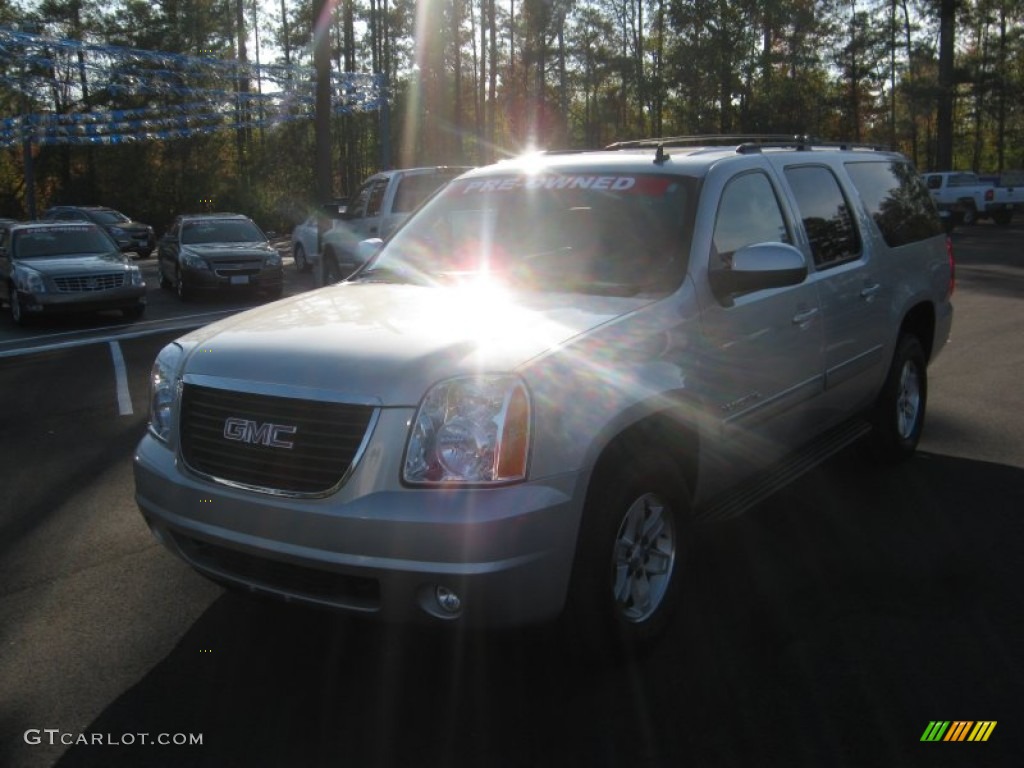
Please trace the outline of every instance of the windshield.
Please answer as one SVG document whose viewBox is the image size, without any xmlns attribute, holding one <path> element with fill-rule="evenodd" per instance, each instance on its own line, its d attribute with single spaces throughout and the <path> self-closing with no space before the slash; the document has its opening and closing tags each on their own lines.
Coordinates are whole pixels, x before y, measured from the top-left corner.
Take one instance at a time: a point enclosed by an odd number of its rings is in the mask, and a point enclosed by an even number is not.
<svg viewBox="0 0 1024 768">
<path fill-rule="evenodd" d="M 484 274 L 520 289 L 614 295 L 660 294 L 674 291 L 684 276 L 696 179 L 650 174 L 602 175 L 551 175 L 516 175 L 467 178 L 454 181 L 403 227 L 357 279 L 383 279 L 424 283 L 452 281 Z"/>
<path fill-rule="evenodd" d="M 14 232 L 13 251 L 17 258 L 39 258 L 91 253 L 105 253 L 118 250 L 116 246 L 105 233 L 93 227 L 72 227 L 65 226 L 42 229 L 36 229 Z"/>
<path fill-rule="evenodd" d="M 106 225 L 116 225 L 130 222 L 131 221 L 128 217 L 121 213 L 112 209 L 104 209 L 95 212 L 95 219 L 100 223 Z"/>
<path fill-rule="evenodd" d="M 244 219 L 226 219 L 222 220 L 209 220 L 187 221 L 182 224 L 181 244 L 200 244 L 266 241 L 266 237 L 263 233 L 252 221 Z"/>
</svg>

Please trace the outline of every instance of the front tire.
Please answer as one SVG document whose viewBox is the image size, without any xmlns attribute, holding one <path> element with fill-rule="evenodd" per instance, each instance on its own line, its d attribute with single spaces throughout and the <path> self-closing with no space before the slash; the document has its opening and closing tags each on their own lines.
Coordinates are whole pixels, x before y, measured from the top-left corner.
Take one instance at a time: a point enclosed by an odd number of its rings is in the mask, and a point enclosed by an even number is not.
<svg viewBox="0 0 1024 768">
<path fill-rule="evenodd" d="M 872 414 L 873 428 L 871 438 L 873 457 L 880 461 L 895 462 L 906 460 L 915 453 L 923 429 L 927 399 L 927 359 L 920 342 L 916 336 L 905 333 L 898 341 L 889 372 Z"/>
<path fill-rule="evenodd" d="M 126 320 L 133 321 L 141 319 L 146 311 L 146 304 L 138 304 L 134 306 L 122 309 L 122 315 Z"/>
<path fill-rule="evenodd" d="M 297 243 L 294 248 L 294 262 L 296 270 L 301 273 L 305 273 L 309 271 L 311 266 L 305 253 L 303 246 Z"/>
<path fill-rule="evenodd" d="M 333 252 L 325 252 L 323 258 L 323 283 L 325 286 L 334 284 L 340 282 L 343 278 L 341 270 L 336 257 Z"/>
<path fill-rule="evenodd" d="M 28 323 L 28 319 L 23 310 L 16 288 L 12 284 L 9 288 L 9 301 L 11 317 L 14 324 L 19 327 L 25 327 Z"/>
<path fill-rule="evenodd" d="M 192 297 L 192 290 L 186 285 L 183 274 L 178 267 L 175 274 L 175 287 L 177 295 L 180 301 L 185 302 L 189 301 Z"/>
<path fill-rule="evenodd" d="M 636 452 L 617 450 L 609 471 L 599 466 L 587 498 L 571 584 L 567 616 L 581 644 L 596 661 L 617 660 L 649 652 L 666 629 L 677 606 L 681 582 L 685 570 L 691 507 L 685 480 L 677 465 L 655 450 L 643 449 Z"/>
</svg>

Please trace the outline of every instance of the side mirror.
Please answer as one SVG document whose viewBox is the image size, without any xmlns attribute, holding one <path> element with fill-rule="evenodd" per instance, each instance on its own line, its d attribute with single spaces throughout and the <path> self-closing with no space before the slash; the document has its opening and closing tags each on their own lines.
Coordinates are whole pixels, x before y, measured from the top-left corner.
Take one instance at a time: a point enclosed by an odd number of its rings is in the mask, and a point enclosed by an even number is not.
<svg viewBox="0 0 1024 768">
<path fill-rule="evenodd" d="M 761 290 L 801 284 L 806 278 L 809 271 L 803 253 L 793 246 L 782 243 L 760 243 L 740 248 L 732 254 L 730 267 L 709 271 L 709 279 L 713 292 L 720 298 Z"/>
<path fill-rule="evenodd" d="M 362 265 L 367 263 L 379 252 L 383 245 L 383 240 L 380 238 L 370 238 L 359 242 L 356 249 L 356 259 L 358 264 Z"/>
</svg>

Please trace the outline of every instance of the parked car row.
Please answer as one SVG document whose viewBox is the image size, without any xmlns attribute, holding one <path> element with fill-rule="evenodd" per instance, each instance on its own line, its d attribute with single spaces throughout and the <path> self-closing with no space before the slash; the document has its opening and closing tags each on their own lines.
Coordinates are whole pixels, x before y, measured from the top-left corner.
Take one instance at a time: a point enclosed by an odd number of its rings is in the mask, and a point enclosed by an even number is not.
<svg viewBox="0 0 1024 768">
<path fill-rule="evenodd" d="M 14 322 L 22 326 L 36 317 L 59 313 L 87 313 L 117 309 L 130 319 L 142 317 L 146 307 L 145 285 L 140 268 L 131 261 L 131 251 L 144 258 L 157 251 L 161 288 L 173 289 L 182 300 L 213 291 L 250 291 L 274 300 L 283 292 L 282 255 L 270 244 L 268 235 L 248 217 L 234 212 L 179 215 L 158 242 L 151 227 L 134 221 L 112 209 L 96 206 L 60 206 L 48 209 L 40 221 L 26 222 L 0 218 L 0 300 L 7 304 Z"/>
</svg>

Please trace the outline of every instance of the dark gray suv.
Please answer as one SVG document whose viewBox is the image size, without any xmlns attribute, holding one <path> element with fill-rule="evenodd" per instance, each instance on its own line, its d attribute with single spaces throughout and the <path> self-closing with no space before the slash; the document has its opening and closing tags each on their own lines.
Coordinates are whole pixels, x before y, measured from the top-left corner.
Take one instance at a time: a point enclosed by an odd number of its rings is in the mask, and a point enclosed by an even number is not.
<svg viewBox="0 0 1024 768">
<path fill-rule="evenodd" d="M 51 221 L 87 220 L 97 224 L 105 229 L 123 252 L 134 252 L 141 258 L 149 258 L 155 247 L 155 235 L 152 226 L 134 220 L 122 213 L 112 208 L 101 206 L 77 206 L 61 205 L 47 209 L 42 218 Z"/>
</svg>

